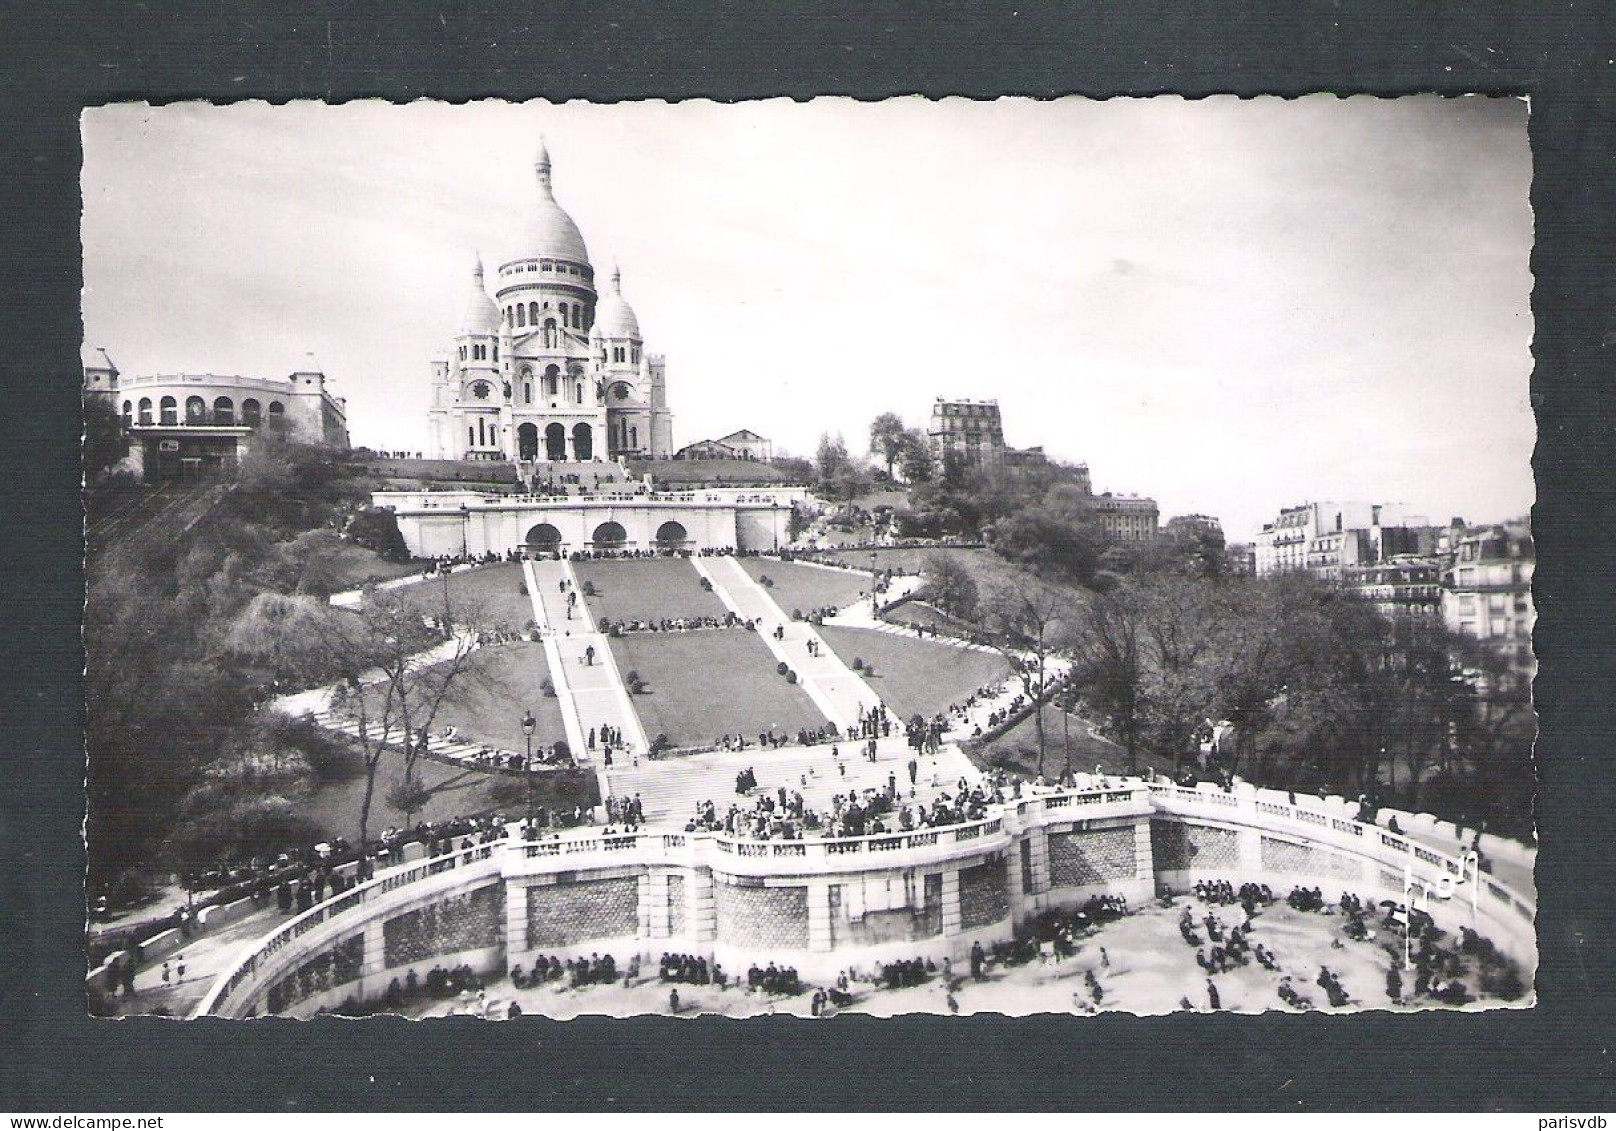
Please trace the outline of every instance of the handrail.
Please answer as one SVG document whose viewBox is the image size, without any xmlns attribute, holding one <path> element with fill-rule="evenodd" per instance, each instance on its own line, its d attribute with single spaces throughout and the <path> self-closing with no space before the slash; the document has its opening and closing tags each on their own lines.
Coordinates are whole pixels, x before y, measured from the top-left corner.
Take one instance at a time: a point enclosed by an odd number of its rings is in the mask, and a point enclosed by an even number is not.
<svg viewBox="0 0 1616 1131">
<path fill-rule="evenodd" d="M 379 897 L 427 878 L 493 859 L 493 851 L 501 842 L 493 842 L 430 857 L 386 871 L 356 887 L 322 902 L 285 923 L 258 941 L 249 953 L 245 954 L 218 976 L 192 1016 L 204 1016 L 214 1012 L 239 984 L 257 972 L 261 960 L 269 957 L 303 934 L 339 915 L 374 902 Z"/>
</svg>

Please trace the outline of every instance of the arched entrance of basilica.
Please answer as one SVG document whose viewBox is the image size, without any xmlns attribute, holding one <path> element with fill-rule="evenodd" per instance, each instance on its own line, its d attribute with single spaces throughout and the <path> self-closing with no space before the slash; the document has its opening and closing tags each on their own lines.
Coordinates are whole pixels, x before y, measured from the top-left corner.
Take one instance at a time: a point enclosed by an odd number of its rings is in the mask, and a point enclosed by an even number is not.
<svg viewBox="0 0 1616 1131">
<path fill-rule="evenodd" d="M 580 461 L 587 461 L 592 459 L 592 430 L 589 424 L 580 422 L 574 426 L 572 431 L 573 441 L 573 459 Z"/>
<path fill-rule="evenodd" d="M 538 427 L 532 423 L 524 423 L 517 428 L 518 447 L 518 457 L 522 460 L 534 460 L 538 458 L 539 440 Z"/>
<path fill-rule="evenodd" d="M 566 450 L 566 429 L 561 423 L 551 423 L 545 430 L 546 458 L 551 461 L 565 461 L 567 457 Z"/>
</svg>

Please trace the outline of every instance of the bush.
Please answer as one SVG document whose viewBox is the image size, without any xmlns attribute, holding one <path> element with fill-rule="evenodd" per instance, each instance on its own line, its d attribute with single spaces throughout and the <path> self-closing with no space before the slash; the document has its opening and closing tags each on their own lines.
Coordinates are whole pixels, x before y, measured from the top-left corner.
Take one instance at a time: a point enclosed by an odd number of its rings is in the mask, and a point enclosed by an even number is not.
<svg viewBox="0 0 1616 1131">
<path fill-rule="evenodd" d="M 544 678 L 541 684 L 541 691 L 544 696 L 548 698 L 552 698 L 556 697 L 556 692 L 552 679 Z"/>
<path fill-rule="evenodd" d="M 522 596 L 529 596 L 529 591 L 525 582 L 525 581 L 519 582 L 519 594 Z"/>
<path fill-rule="evenodd" d="M 852 664 L 852 668 L 855 672 L 859 672 L 863 670 L 865 666 L 864 662 L 861 657 L 856 657 Z"/>
<path fill-rule="evenodd" d="M 786 677 L 788 683 L 795 685 L 798 681 L 797 673 L 788 670 Z"/>
<path fill-rule="evenodd" d="M 571 756 L 570 745 L 563 739 L 557 741 L 554 745 L 556 757 L 564 759 Z"/>
<path fill-rule="evenodd" d="M 789 665 L 784 661 L 779 661 L 777 664 L 777 674 L 783 676 L 786 674 L 789 669 Z"/>
<path fill-rule="evenodd" d="M 792 612 L 792 619 L 795 621 L 801 621 L 803 618 L 803 614 L 800 609 L 794 608 Z"/>
<path fill-rule="evenodd" d="M 597 596 L 597 591 L 592 581 L 585 581 L 583 584 L 583 592 L 586 597 L 592 597 Z"/>
<path fill-rule="evenodd" d="M 606 633 L 610 631 L 611 627 L 611 623 L 607 617 L 603 615 L 598 619 L 598 631 L 602 633 Z"/>
<path fill-rule="evenodd" d="M 873 665 L 866 664 L 863 670 L 863 674 L 867 677 L 874 677 L 875 675 Z"/>
<path fill-rule="evenodd" d="M 773 588 L 775 584 L 772 578 L 765 574 L 759 576 L 759 584 L 765 588 Z"/>
<path fill-rule="evenodd" d="M 713 592 L 713 585 L 709 577 L 703 576 L 700 579 L 700 584 L 702 589 L 707 592 Z"/>
<path fill-rule="evenodd" d="M 643 681 L 636 677 L 636 678 L 629 680 L 629 689 L 631 694 L 638 695 L 644 694 L 647 686 Z"/>
<path fill-rule="evenodd" d="M 624 677 L 625 682 L 629 684 L 635 684 L 641 682 L 640 674 L 634 669 L 630 669 Z"/>
</svg>

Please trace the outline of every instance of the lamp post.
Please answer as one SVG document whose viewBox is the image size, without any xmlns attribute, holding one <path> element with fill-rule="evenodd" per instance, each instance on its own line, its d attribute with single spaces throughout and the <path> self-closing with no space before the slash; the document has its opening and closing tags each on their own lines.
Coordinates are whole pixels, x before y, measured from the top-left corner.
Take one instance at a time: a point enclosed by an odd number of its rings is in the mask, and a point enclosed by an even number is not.
<svg viewBox="0 0 1616 1131">
<path fill-rule="evenodd" d="M 524 715 L 521 724 L 526 744 L 526 759 L 524 763 L 524 773 L 526 778 L 527 810 L 525 838 L 530 839 L 536 837 L 534 790 L 534 776 L 531 764 L 532 758 L 532 737 L 537 724 L 529 709 Z"/>
<path fill-rule="evenodd" d="M 877 554 L 872 550 L 871 555 L 871 586 L 872 618 L 878 617 L 878 590 L 876 574 L 877 564 Z"/>
</svg>

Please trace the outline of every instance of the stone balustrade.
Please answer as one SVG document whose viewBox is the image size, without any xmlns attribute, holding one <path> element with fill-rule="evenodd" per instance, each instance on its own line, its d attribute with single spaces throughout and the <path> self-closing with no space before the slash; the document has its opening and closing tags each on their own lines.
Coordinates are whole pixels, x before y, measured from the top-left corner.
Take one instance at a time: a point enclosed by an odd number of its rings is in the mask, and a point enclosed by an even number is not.
<svg viewBox="0 0 1616 1131">
<path fill-rule="evenodd" d="M 1320 887 L 1330 901 L 1343 889 L 1400 903 L 1409 884 L 1432 893 L 1426 908 L 1446 929 L 1474 928 L 1530 969 L 1535 965 L 1534 903 L 1463 859 L 1355 819 L 1355 808 L 1338 798 L 1302 798 L 1241 786 L 1230 792 L 1126 780 L 1098 788 L 1040 793 L 992 808 L 985 820 L 864 837 L 754 840 L 710 832 L 601 833 L 480 846 L 396 868 L 301 915 L 259 941 L 220 977 L 196 1012 L 229 1016 L 302 1011 L 381 996 L 390 980 L 441 962 L 496 973 L 538 954 L 567 957 L 599 952 L 651 960 L 666 951 L 702 954 L 734 971 L 769 960 L 795 965 L 806 979 L 829 977 L 845 966 L 919 956 L 962 960 L 972 944 L 1010 938 L 1016 925 L 1050 907 L 1077 905 L 1093 894 L 1117 894 L 1137 903 L 1161 891 L 1184 891 L 1200 878 Z"/>
</svg>

